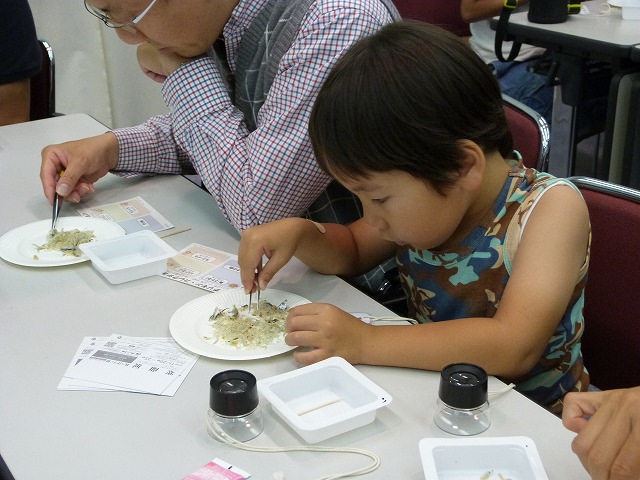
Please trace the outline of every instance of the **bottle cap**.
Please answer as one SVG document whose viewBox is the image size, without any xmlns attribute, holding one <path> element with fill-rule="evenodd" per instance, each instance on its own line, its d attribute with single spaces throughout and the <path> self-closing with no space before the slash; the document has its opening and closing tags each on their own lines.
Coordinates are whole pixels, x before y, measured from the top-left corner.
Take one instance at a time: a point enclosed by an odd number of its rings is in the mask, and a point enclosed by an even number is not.
<svg viewBox="0 0 640 480">
<path fill-rule="evenodd" d="M 247 371 L 239 370 L 228 370 L 219 373 L 213 376 L 210 381 L 210 392 L 209 405 L 212 410 L 220 415 L 232 417 L 244 416 L 255 410 L 259 403 L 259 399 L 255 376 Z"/>
<path fill-rule="evenodd" d="M 439 399 L 450 407 L 461 409 L 471 409 L 480 407 L 487 401 L 488 389 L 488 378 L 485 370 L 475 365 L 466 363 L 449 364 L 442 370 L 439 389 Z"/>
</svg>

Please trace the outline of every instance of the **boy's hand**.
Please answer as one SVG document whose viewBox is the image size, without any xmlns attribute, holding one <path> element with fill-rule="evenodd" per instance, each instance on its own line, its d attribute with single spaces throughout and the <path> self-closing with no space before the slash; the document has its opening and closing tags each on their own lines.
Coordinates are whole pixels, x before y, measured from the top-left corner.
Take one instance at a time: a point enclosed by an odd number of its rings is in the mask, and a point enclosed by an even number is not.
<svg viewBox="0 0 640 480">
<path fill-rule="evenodd" d="M 241 271 L 241 281 L 246 294 L 255 290 L 256 269 L 260 270 L 258 276 L 258 282 L 261 290 L 265 290 L 273 277 L 294 255 L 298 246 L 302 240 L 305 227 L 309 228 L 309 221 L 299 218 L 288 218 L 249 228 L 243 231 L 238 252 L 238 261 Z M 264 255 L 268 258 L 267 262 L 260 268 Z"/>
<path fill-rule="evenodd" d="M 294 358 L 298 364 L 307 365 L 335 356 L 340 356 L 352 364 L 360 363 L 362 350 L 367 343 L 367 330 L 374 328 L 335 306 L 328 304 L 312 303 L 297 306 L 291 309 L 287 320 L 285 341 L 287 345 L 303 347 L 294 352 Z"/>
</svg>

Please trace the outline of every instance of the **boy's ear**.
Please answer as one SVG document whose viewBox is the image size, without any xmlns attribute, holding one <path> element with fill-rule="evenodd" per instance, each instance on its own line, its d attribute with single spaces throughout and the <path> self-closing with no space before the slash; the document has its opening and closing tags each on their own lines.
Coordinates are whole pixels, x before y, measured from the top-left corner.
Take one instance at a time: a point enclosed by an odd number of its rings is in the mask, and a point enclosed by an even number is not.
<svg viewBox="0 0 640 480">
<path fill-rule="evenodd" d="M 461 140 L 458 142 L 461 162 L 461 165 L 457 172 L 458 179 L 456 183 L 469 190 L 476 190 L 481 184 L 484 176 L 486 165 L 486 158 L 481 146 L 470 140 Z"/>
</svg>

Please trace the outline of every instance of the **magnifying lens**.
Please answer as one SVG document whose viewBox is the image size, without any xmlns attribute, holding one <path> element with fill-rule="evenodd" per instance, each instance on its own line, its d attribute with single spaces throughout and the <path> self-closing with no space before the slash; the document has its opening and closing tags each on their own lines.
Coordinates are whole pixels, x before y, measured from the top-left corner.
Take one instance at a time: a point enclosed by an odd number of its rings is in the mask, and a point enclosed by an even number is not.
<svg viewBox="0 0 640 480">
<path fill-rule="evenodd" d="M 490 421 L 488 397 L 488 377 L 485 370 L 475 365 L 466 363 L 449 364 L 442 370 L 439 389 L 438 410 L 434 418 L 436 425 L 446 432 L 456 435 L 474 435 L 485 431 L 490 425 Z"/>
<path fill-rule="evenodd" d="M 263 431 L 263 422 L 259 404 L 259 398 L 255 376 L 249 372 L 241 370 L 227 370 L 214 375 L 210 381 L 209 409 L 207 413 L 208 427 L 209 434 L 220 441 L 219 436 L 228 436 L 240 442 L 248 441 L 258 436 Z"/>
</svg>

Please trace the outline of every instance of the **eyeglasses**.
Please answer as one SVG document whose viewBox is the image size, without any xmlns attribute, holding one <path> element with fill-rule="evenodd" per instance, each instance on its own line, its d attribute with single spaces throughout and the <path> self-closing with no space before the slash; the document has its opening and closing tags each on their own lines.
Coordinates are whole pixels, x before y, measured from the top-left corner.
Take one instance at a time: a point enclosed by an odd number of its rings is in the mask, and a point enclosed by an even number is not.
<svg viewBox="0 0 640 480">
<path fill-rule="evenodd" d="M 114 21 L 109 15 L 102 10 L 97 8 L 91 4 L 84 0 L 85 7 L 88 12 L 100 20 L 108 27 L 116 29 L 122 29 L 127 31 L 130 33 L 137 33 L 137 30 L 133 27 L 140 22 L 158 0 L 152 0 L 150 4 L 138 15 L 129 22 L 123 23 Z"/>
</svg>

